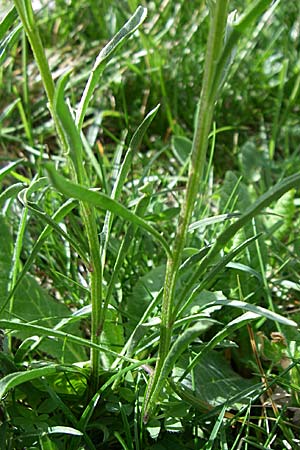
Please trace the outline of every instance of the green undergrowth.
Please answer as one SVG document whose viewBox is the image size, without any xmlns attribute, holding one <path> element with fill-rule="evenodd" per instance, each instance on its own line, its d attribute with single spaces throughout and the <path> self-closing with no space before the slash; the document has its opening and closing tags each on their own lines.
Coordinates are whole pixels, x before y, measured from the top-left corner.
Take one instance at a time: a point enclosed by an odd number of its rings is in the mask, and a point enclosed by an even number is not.
<svg viewBox="0 0 300 450">
<path fill-rule="evenodd" d="M 300 79 L 299 62 L 300 8 L 297 2 L 269 1 L 152 1 L 139 3 L 134 0 L 114 2 L 93 0 L 42 2 L 43 6 L 33 11 L 30 0 L 0 2 L 0 352 L 0 449 L 122 449 L 127 450 L 208 449 L 294 449 L 300 445 L 299 363 L 300 353 L 299 314 L 300 226 L 299 99 Z"/>
</svg>

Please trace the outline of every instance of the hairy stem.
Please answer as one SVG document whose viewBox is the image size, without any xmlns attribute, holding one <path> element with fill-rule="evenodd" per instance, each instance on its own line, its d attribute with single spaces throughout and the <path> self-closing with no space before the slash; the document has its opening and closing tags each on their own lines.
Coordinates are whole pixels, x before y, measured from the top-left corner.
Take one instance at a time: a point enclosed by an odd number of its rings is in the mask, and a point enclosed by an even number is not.
<svg viewBox="0 0 300 450">
<path fill-rule="evenodd" d="M 15 6 L 30 44 L 36 62 L 42 79 L 43 84 L 48 100 L 48 106 L 54 122 L 60 140 L 63 146 L 64 150 L 66 150 L 67 146 L 65 138 L 57 117 L 53 112 L 53 107 L 55 87 L 51 72 L 41 39 L 36 20 L 32 8 L 31 1 L 18 0 L 14 0 Z"/>
<path fill-rule="evenodd" d="M 30 0 L 13 0 L 31 46 L 35 60 L 38 66 L 49 103 L 49 109 L 56 127 L 57 132 L 64 151 L 70 155 L 69 161 L 69 165 L 73 180 L 84 186 L 86 179 L 82 158 L 82 147 L 79 133 L 68 108 L 64 101 L 64 88 L 67 81 L 67 76 L 60 84 L 64 86 L 60 89 L 61 97 L 57 101 L 57 90 L 54 83 L 35 18 Z M 80 210 L 87 236 L 89 247 L 90 265 L 89 269 L 90 273 L 91 299 L 92 308 L 91 341 L 95 344 L 99 344 L 99 327 L 101 315 L 102 301 L 102 271 L 100 253 L 100 247 L 95 214 L 93 210 L 82 201 L 80 204 Z M 99 350 L 93 347 L 91 350 L 91 365 L 92 369 L 91 382 L 91 392 L 96 391 L 98 387 L 99 371 Z"/>
<path fill-rule="evenodd" d="M 180 216 L 172 253 L 168 259 L 165 278 L 161 318 L 160 341 L 157 364 L 152 378 L 150 381 L 147 392 L 144 409 L 144 420 L 147 420 L 156 402 L 159 390 L 154 388 L 158 385 L 163 385 L 162 377 L 167 376 L 162 374 L 162 367 L 170 348 L 174 319 L 174 296 L 178 272 L 186 239 L 187 230 L 190 222 L 194 205 L 203 173 L 208 143 L 208 136 L 210 131 L 218 87 L 213 85 L 217 64 L 223 48 L 228 6 L 229 0 L 223 0 L 221 1 L 216 1 L 211 10 L 211 18 L 204 69 L 203 83 L 199 101 L 197 118 L 193 141 L 191 159 L 185 197 Z"/>
</svg>

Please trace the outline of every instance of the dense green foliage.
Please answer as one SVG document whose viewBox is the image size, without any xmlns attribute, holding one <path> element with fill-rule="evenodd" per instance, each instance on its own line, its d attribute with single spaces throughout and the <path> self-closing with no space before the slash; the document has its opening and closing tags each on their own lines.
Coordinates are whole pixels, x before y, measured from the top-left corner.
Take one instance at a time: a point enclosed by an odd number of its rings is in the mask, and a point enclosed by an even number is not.
<svg viewBox="0 0 300 450">
<path fill-rule="evenodd" d="M 300 6 L 295 2 L 256 0 L 143 1 L 144 10 L 135 0 L 122 1 L 92 0 L 46 2 L 31 15 L 31 0 L 12 0 L 0 6 L 0 93 L 0 434 L 0 449 L 122 449 L 127 450 L 208 449 L 293 449 L 300 445 L 299 357 L 300 349 L 299 319 L 300 223 L 299 95 L 300 85 Z M 222 27 L 222 13 L 227 22 L 225 39 Z M 211 55 L 205 51 L 215 37 Z M 197 154 L 197 130 L 202 132 Z M 216 34 L 210 32 L 216 19 Z"/>
</svg>

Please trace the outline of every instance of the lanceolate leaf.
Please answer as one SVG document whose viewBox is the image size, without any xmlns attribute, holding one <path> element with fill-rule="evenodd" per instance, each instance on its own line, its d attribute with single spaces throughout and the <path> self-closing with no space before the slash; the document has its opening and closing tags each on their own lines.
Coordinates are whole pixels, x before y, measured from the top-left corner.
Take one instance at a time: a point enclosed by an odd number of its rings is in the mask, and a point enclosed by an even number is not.
<svg viewBox="0 0 300 450">
<path fill-rule="evenodd" d="M 131 18 L 127 22 L 105 47 L 100 52 L 96 60 L 87 83 L 78 108 L 76 120 L 79 129 L 81 129 L 85 114 L 92 95 L 100 77 L 108 61 L 117 48 L 140 26 L 145 19 L 147 12 L 145 8 L 139 6 Z"/>
<path fill-rule="evenodd" d="M 2 20 L 1 19 L 0 28 L 0 39 L 3 39 L 4 35 L 13 24 L 17 17 L 17 12 L 14 6 L 6 13 L 6 14 Z"/>
<path fill-rule="evenodd" d="M 93 191 L 73 183 L 69 181 L 60 175 L 51 164 L 47 164 L 46 167 L 51 182 L 56 189 L 69 198 L 74 198 L 80 201 L 85 202 L 94 207 L 110 211 L 149 232 L 152 236 L 158 240 L 165 250 L 167 254 L 170 254 L 170 249 L 165 239 L 150 225 L 144 220 L 121 205 L 121 204 L 102 193 Z"/>
<path fill-rule="evenodd" d="M 58 80 L 57 86 L 55 90 L 54 101 L 54 105 L 55 111 L 61 123 L 68 145 L 68 150 L 75 169 L 78 181 L 83 182 L 82 163 L 83 149 L 83 145 L 80 134 L 75 124 L 75 122 L 71 114 L 69 106 L 66 103 L 64 98 L 65 94 L 65 87 L 69 79 L 70 71 L 68 71 Z"/>
<path fill-rule="evenodd" d="M 0 399 L 11 389 L 23 383 L 28 382 L 40 377 L 47 376 L 54 374 L 59 371 L 63 370 L 60 365 L 53 364 L 48 366 L 40 368 L 28 370 L 29 371 L 23 372 L 11 373 L 0 380 Z"/>
<path fill-rule="evenodd" d="M 3 178 L 13 170 L 21 163 L 25 160 L 22 159 L 19 159 L 15 161 L 11 163 L 10 163 L 4 167 L 0 169 L 0 180 L 1 182 Z"/>
<path fill-rule="evenodd" d="M 81 370 L 75 366 L 64 366 L 57 364 L 49 364 L 48 366 L 42 367 L 26 370 L 28 371 L 10 373 L 4 377 L 0 380 L 0 399 L 10 390 L 24 383 L 29 382 L 35 379 L 48 376 L 59 373 L 71 372 L 81 374 Z"/>
<path fill-rule="evenodd" d="M 262 307 L 242 301 L 238 300 L 217 299 L 212 302 L 206 304 L 203 308 L 204 309 L 213 305 L 218 305 L 229 306 L 242 309 L 257 314 L 262 317 L 281 323 L 288 326 L 297 327 L 297 323 L 295 321 L 286 318 L 274 312 Z"/>
<path fill-rule="evenodd" d="M 126 154 L 113 189 L 112 197 L 117 200 L 119 197 L 130 168 L 132 161 L 134 155 L 141 143 L 145 133 L 156 115 L 160 105 L 158 105 L 150 111 L 136 130 L 129 144 L 128 150 Z"/>
</svg>

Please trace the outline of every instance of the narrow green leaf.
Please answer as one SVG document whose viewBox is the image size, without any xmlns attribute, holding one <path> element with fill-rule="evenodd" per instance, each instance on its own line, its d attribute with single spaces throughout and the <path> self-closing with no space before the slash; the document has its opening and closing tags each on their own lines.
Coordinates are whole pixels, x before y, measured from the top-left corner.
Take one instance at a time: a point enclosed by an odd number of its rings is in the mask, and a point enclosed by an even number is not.
<svg viewBox="0 0 300 450">
<path fill-rule="evenodd" d="M 68 71 L 60 78 L 55 89 L 54 100 L 54 108 L 57 115 L 61 123 L 62 128 L 64 132 L 65 137 L 68 144 L 68 150 L 76 172 L 79 182 L 83 182 L 82 165 L 82 156 L 83 144 L 81 138 L 80 133 L 77 128 L 69 107 L 65 101 L 65 88 L 70 76 L 70 71 Z"/>
<path fill-rule="evenodd" d="M 11 185 L 0 194 L 0 209 L 4 203 L 8 200 L 16 197 L 19 193 L 21 191 L 24 189 L 24 184 L 22 183 L 16 183 L 12 185 Z"/>
<path fill-rule="evenodd" d="M 83 434 L 82 432 L 74 428 L 65 426 L 54 426 L 48 428 L 46 433 L 49 434 L 65 434 L 77 436 L 82 436 Z"/>
<path fill-rule="evenodd" d="M 26 205 L 31 211 L 39 217 L 45 222 L 55 231 L 56 231 L 59 236 L 61 236 L 70 243 L 74 250 L 75 250 L 86 265 L 87 266 L 89 265 L 84 251 L 81 247 L 80 243 L 77 242 L 70 234 L 65 232 L 58 224 L 58 223 L 49 216 L 34 203 L 30 202 L 29 201 Z"/>
<path fill-rule="evenodd" d="M 137 368 L 139 368 L 146 364 L 151 364 L 155 362 L 156 358 L 151 358 L 146 360 L 142 360 L 129 365 L 115 373 L 104 383 L 89 402 L 86 407 L 79 421 L 80 429 L 85 430 L 92 415 L 94 410 L 98 403 L 103 392 L 111 385 L 121 376 L 125 376 L 125 374 L 129 372 L 133 372 Z"/>
<path fill-rule="evenodd" d="M 191 223 L 188 229 L 190 232 L 196 229 L 200 228 L 204 228 L 209 225 L 212 225 L 216 223 L 223 222 L 230 219 L 240 216 L 240 213 L 227 213 L 229 214 L 224 214 L 218 215 L 211 217 L 205 218 L 195 222 Z"/>
<path fill-rule="evenodd" d="M 50 340 L 54 337 L 62 340 L 71 342 L 84 347 L 88 347 L 114 355 L 116 357 L 124 359 L 131 362 L 137 362 L 131 359 L 124 356 L 120 356 L 118 353 L 91 342 L 91 341 L 73 335 L 65 332 L 53 329 L 48 328 L 30 323 L 26 323 L 18 321 L 0 319 L 0 328 L 11 330 L 17 330 L 26 331 L 33 334 L 48 337 Z"/>
<path fill-rule="evenodd" d="M 181 376 L 179 380 L 180 381 L 186 377 L 206 354 L 213 349 L 221 342 L 230 334 L 247 324 L 251 321 L 256 319 L 260 317 L 260 315 L 251 311 L 249 311 L 238 317 L 225 325 L 223 329 L 213 336 L 211 340 L 202 347 L 200 351 L 188 366 L 184 372 Z"/>
<path fill-rule="evenodd" d="M 149 232 L 164 248 L 167 254 L 170 254 L 170 249 L 165 239 L 150 225 L 144 220 L 121 205 L 121 204 L 102 193 L 93 191 L 73 183 L 69 181 L 60 175 L 57 172 L 52 164 L 47 163 L 46 168 L 51 182 L 56 189 L 69 198 L 74 198 L 83 202 L 85 202 L 97 208 L 110 211 Z"/>
<path fill-rule="evenodd" d="M 212 450 L 214 446 L 215 441 L 219 433 L 220 429 L 223 425 L 223 421 L 227 406 L 225 403 L 221 411 L 220 412 L 218 417 L 215 423 L 212 431 L 210 435 L 209 439 L 205 445 L 204 450 Z"/>
<path fill-rule="evenodd" d="M 4 35 L 13 24 L 16 19 L 18 15 L 15 7 L 13 6 L 5 15 L 2 20 L 0 24 L 0 40 L 3 39 Z"/>
<path fill-rule="evenodd" d="M 211 268 L 197 287 L 193 289 L 194 284 L 196 280 L 194 276 L 191 281 L 189 279 L 189 289 L 185 288 L 182 293 L 177 305 L 175 314 L 177 315 L 177 311 L 184 301 L 186 299 L 187 299 L 184 305 L 180 310 L 178 314 L 180 316 L 182 313 L 198 294 L 209 288 L 212 284 L 217 276 L 221 273 L 224 268 L 228 266 L 233 259 L 246 248 L 257 239 L 261 235 L 255 235 L 245 241 L 241 244 L 235 248 L 228 254 L 221 258 L 220 261 Z"/>
<path fill-rule="evenodd" d="M 0 124 L 2 124 L 4 120 L 6 120 L 12 113 L 16 107 L 18 107 L 19 102 L 21 101 L 20 98 L 17 98 L 4 108 L 3 109 L 0 115 Z"/>
<path fill-rule="evenodd" d="M 236 300 L 221 299 L 217 299 L 212 302 L 207 304 L 203 309 L 212 305 L 218 305 L 229 306 L 237 308 L 246 310 L 259 315 L 259 316 L 264 317 L 271 320 L 289 326 L 296 327 L 298 326 L 296 322 L 290 319 L 288 319 L 274 312 L 262 307 L 242 301 Z"/>
<path fill-rule="evenodd" d="M 31 369 L 25 372 L 21 372 L 13 373 L 7 375 L 0 380 L 0 399 L 11 389 L 19 385 L 33 380 L 44 376 L 48 376 L 56 373 L 61 366 L 56 364 L 52 364 L 45 367 L 35 369 Z"/>
<path fill-rule="evenodd" d="M 150 111 L 143 120 L 134 133 L 129 144 L 128 150 L 126 154 L 113 189 L 112 197 L 117 200 L 119 197 L 129 171 L 134 155 L 138 149 L 141 143 L 145 133 L 156 115 L 160 105 L 158 105 Z"/>
<path fill-rule="evenodd" d="M 135 32 L 145 19 L 147 12 L 146 8 L 139 6 L 133 15 L 112 39 L 100 52 L 95 62 L 82 96 L 76 117 L 76 121 L 79 131 L 82 127 L 82 125 L 89 103 L 99 79 L 108 61 L 112 55 L 129 36 Z"/>
<path fill-rule="evenodd" d="M 13 288 L 1 306 L 0 311 L 0 317 L 3 312 L 24 277 L 29 270 L 41 248 L 49 235 L 52 233 L 53 229 L 49 224 L 44 229 L 31 250 L 30 255 L 26 261 L 17 279 Z M 54 213 L 51 219 L 57 224 L 77 205 L 75 201 L 68 200 Z"/>
<path fill-rule="evenodd" d="M 4 167 L 0 169 L 0 182 L 1 182 L 3 178 L 13 170 L 21 163 L 25 160 L 23 159 L 19 159 L 15 161 L 11 163 L 10 163 Z"/>
<path fill-rule="evenodd" d="M 254 3 L 252 2 L 241 18 L 235 23 L 231 25 L 231 31 L 226 41 L 221 55 L 217 64 L 216 70 L 214 74 L 214 79 L 211 87 L 211 91 L 213 92 L 220 87 L 226 66 L 231 58 L 232 53 L 234 50 L 242 34 L 244 34 L 247 30 L 260 16 L 268 7 L 272 2 L 272 0 L 258 0 Z"/>
<path fill-rule="evenodd" d="M 7 37 L 2 40 L 0 44 L 0 66 L 4 63 L 6 59 L 9 55 L 9 51 L 13 45 L 17 42 L 18 39 L 22 29 L 22 25 L 20 24 L 19 24 L 9 33 Z"/>
<path fill-rule="evenodd" d="M 219 253 L 241 228 L 243 228 L 252 218 L 256 216 L 265 208 L 285 194 L 289 190 L 300 186 L 300 174 L 294 174 L 282 180 L 281 182 L 274 186 L 261 196 L 251 205 L 247 209 L 238 219 L 220 234 L 206 255 L 204 256 L 190 281 L 190 285 L 192 286 L 199 280 L 201 276 L 207 269 L 214 259 Z"/>
<path fill-rule="evenodd" d="M 113 188 L 111 195 L 111 199 L 118 200 L 132 163 L 133 158 L 139 147 L 146 131 L 150 125 L 156 114 L 158 110 L 159 106 L 158 105 L 148 113 L 133 135 L 131 140 L 123 162 L 117 175 Z M 102 264 L 105 265 L 105 254 L 108 244 L 113 217 L 111 212 L 107 211 L 103 227 L 102 234 L 104 237 L 104 242 L 102 248 Z"/>
</svg>

